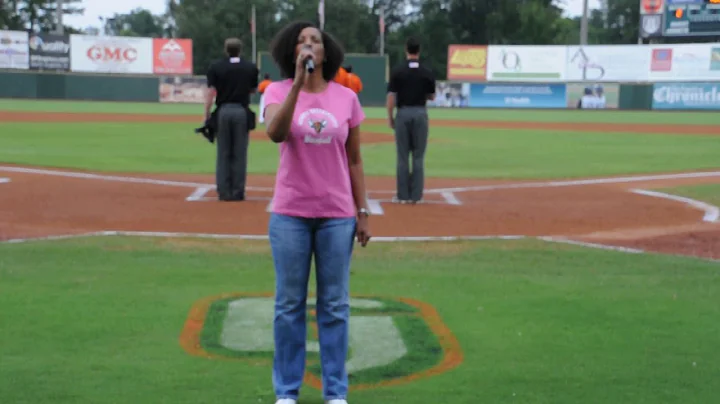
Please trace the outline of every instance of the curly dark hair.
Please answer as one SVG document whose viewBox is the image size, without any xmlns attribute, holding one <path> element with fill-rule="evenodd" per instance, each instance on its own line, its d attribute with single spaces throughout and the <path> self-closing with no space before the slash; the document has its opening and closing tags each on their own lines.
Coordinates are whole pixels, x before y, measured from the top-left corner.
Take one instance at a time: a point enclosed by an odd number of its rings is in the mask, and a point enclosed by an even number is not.
<svg viewBox="0 0 720 404">
<path fill-rule="evenodd" d="M 299 35 L 305 28 L 312 27 L 316 28 L 321 32 L 325 56 L 323 63 L 322 75 L 325 80 L 329 82 L 335 77 L 344 59 L 344 51 L 341 45 L 328 33 L 319 29 L 316 24 L 308 21 L 297 21 L 289 24 L 276 34 L 270 45 L 271 50 L 271 54 L 283 77 L 286 78 L 294 79 L 296 59 L 295 53 Z"/>
</svg>

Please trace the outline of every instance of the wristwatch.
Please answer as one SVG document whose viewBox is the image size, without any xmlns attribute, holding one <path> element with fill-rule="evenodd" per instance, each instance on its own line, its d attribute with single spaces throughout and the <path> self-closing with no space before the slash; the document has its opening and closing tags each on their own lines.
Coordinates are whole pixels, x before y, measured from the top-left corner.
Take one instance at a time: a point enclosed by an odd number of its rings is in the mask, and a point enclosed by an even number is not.
<svg viewBox="0 0 720 404">
<path fill-rule="evenodd" d="M 370 211 L 368 209 L 364 208 L 360 208 L 358 211 L 358 215 L 370 216 Z"/>
</svg>

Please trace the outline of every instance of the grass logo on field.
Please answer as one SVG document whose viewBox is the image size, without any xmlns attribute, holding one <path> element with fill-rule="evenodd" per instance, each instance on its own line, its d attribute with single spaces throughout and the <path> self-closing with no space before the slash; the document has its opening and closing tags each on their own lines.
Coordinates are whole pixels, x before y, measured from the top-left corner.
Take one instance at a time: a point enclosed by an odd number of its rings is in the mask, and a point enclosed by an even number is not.
<svg viewBox="0 0 720 404">
<path fill-rule="evenodd" d="M 448 371 L 458 366 L 462 361 L 462 353 L 456 339 L 442 321 L 434 308 L 426 303 L 408 299 L 372 298 L 351 298 L 350 339 L 349 357 L 346 363 L 352 390 L 359 390 L 381 386 L 402 384 Z M 270 367 L 274 350 L 273 329 L 274 298 L 270 295 L 231 294 L 201 300 L 194 305 L 190 312 L 180 338 L 180 344 L 190 354 L 203 357 L 244 360 L 265 360 Z M 308 365 L 305 379 L 312 387 L 321 388 L 321 373 L 314 298 L 308 298 L 308 328 L 310 336 L 307 342 Z"/>
</svg>

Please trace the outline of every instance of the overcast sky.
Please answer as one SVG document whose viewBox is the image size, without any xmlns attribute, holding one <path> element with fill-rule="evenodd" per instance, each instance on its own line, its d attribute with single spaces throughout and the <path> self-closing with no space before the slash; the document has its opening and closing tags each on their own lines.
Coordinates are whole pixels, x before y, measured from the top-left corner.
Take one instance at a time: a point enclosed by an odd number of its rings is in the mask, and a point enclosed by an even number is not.
<svg viewBox="0 0 720 404">
<path fill-rule="evenodd" d="M 84 15 L 78 16 L 65 16 L 65 24 L 82 29 L 91 26 L 100 27 L 99 17 L 107 17 L 111 16 L 115 13 L 126 13 L 138 7 L 146 8 L 155 14 L 159 14 L 165 11 L 166 0 L 124 0 L 120 1 L 106 0 L 85 0 L 81 3 L 85 9 Z M 583 0 L 565 0 L 567 5 L 566 10 L 569 15 L 580 15 L 582 11 L 582 6 Z M 592 8 L 598 7 L 598 0 L 589 0 L 590 6 Z M 325 3 L 327 8 L 332 2 L 332 0 Z"/>
</svg>

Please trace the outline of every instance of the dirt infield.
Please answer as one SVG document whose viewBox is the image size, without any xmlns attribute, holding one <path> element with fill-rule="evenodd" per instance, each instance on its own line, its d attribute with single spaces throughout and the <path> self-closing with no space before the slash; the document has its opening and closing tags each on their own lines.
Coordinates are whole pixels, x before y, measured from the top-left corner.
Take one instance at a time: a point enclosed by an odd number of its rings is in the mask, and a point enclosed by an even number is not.
<svg viewBox="0 0 720 404">
<path fill-rule="evenodd" d="M 720 183 L 720 170 L 716 172 L 671 174 L 564 181 L 505 182 L 458 179 L 427 179 L 426 203 L 414 206 L 392 204 L 395 178 L 367 178 L 369 196 L 379 213 L 371 219 L 373 234 L 382 237 L 485 236 L 523 235 L 638 248 L 648 251 L 693 255 L 720 260 L 720 214 L 710 206 L 702 208 L 673 199 L 654 197 L 632 191 L 702 183 Z M 0 240 L 112 231 L 176 232 L 183 233 L 262 235 L 267 233 L 268 205 L 272 196 L 273 176 L 251 176 L 248 180 L 248 200 L 240 203 L 218 202 L 214 197 L 213 175 L 147 175 L 101 174 L 61 170 L 0 165 Z M 198 122 L 196 117 L 156 115 L 98 114 L 26 114 L 1 112 L 0 121 L 28 122 L 108 122 Z M 487 127 L 487 123 L 457 122 L 433 122 L 445 126 Z M 623 124 L 623 131 L 660 133 L 653 126 L 635 127 Z M 528 127 L 545 128 L 545 123 L 502 123 L 508 128 Z M 686 126 L 681 133 L 709 133 L 709 128 L 698 126 L 691 131 Z M 366 137 L 366 141 L 388 141 L 389 135 L 375 134 Z M 264 138 L 264 133 L 253 134 L 254 139 Z M 549 123 L 548 128 L 563 126 Z"/>
<path fill-rule="evenodd" d="M 430 125 L 443 127 L 464 128 L 517 129 L 566 131 L 585 131 L 617 133 L 670 134 L 711 135 L 720 136 L 720 127 L 711 125 L 648 124 L 616 123 L 557 123 L 537 122 L 441 120 L 433 119 Z M 121 122 L 168 123 L 202 123 L 202 116 L 188 115 L 134 114 L 122 113 L 72 113 L 50 112 L 41 113 L 0 111 L 0 122 L 63 122 L 67 123 L 80 122 Z M 385 125 L 386 121 L 382 119 L 367 119 L 364 124 L 379 125 Z"/>
</svg>

